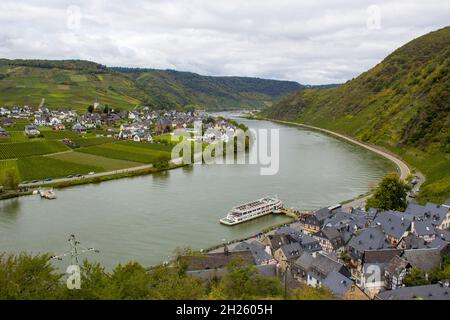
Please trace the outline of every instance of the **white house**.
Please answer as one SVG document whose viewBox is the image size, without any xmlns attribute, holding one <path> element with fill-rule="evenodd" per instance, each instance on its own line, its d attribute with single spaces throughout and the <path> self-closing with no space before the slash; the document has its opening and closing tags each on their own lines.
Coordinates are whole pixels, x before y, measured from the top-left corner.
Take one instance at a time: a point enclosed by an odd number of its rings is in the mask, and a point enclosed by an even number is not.
<svg viewBox="0 0 450 320">
<path fill-rule="evenodd" d="M 24 129 L 26 135 L 31 136 L 35 136 L 40 135 L 40 131 L 37 129 L 35 125 L 26 125 Z"/>
<path fill-rule="evenodd" d="M 36 115 L 35 118 L 34 124 L 37 126 L 45 126 L 49 125 L 48 117 L 43 115 Z"/>
<path fill-rule="evenodd" d="M 52 117 L 50 121 L 50 125 L 53 126 L 59 125 L 62 124 L 61 120 L 56 117 Z"/>
</svg>

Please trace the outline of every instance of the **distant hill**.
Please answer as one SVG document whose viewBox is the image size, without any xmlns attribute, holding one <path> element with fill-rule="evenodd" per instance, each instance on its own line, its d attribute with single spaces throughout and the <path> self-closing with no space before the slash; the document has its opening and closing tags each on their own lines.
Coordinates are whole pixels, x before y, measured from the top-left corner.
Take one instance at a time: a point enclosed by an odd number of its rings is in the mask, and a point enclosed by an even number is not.
<svg viewBox="0 0 450 320">
<path fill-rule="evenodd" d="M 130 76 L 135 80 L 137 85 L 149 95 L 149 99 L 148 103 L 157 105 L 162 103 L 172 107 L 176 107 L 190 105 L 204 106 L 210 109 L 229 109 L 252 108 L 261 108 L 271 104 L 275 100 L 295 91 L 303 86 L 293 81 L 283 81 L 244 77 L 226 77 L 204 76 L 194 73 L 169 70 L 136 69 L 130 68 L 110 68 L 110 69 Z"/>
<path fill-rule="evenodd" d="M 428 179 L 421 193 L 421 200 L 442 201 L 450 197 L 450 26 L 417 38 L 396 50 L 375 67 L 352 80 L 335 88 L 315 89 L 304 89 L 290 95 L 274 106 L 265 110 L 265 115 L 270 118 L 290 120 L 315 125 L 356 137 L 363 141 L 380 145 L 402 156 L 405 160 L 425 173 Z"/>
<path fill-rule="evenodd" d="M 216 110 L 250 108 L 262 108 L 272 104 L 276 100 L 299 89 L 301 85 L 295 82 L 242 77 L 220 77 L 202 76 L 194 73 L 165 70 L 125 68 L 110 68 L 90 61 L 74 60 L 14 60 L 0 59 L 0 105 L 21 105 L 25 104 L 36 106 L 45 98 L 46 107 L 64 107 L 85 108 L 97 99 L 102 103 L 118 108 L 131 108 L 136 105 L 147 105 L 157 109 L 164 108 L 179 108 L 193 107 L 211 110 Z"/>
</svg>

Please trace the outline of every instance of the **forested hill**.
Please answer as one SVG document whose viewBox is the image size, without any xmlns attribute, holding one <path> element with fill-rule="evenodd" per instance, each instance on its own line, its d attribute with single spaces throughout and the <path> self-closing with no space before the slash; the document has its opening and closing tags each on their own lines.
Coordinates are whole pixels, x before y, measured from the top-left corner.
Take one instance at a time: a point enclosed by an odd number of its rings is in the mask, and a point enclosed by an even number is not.
<svg viewBox="0 0 450 320">
<path fill-rule="evenodd" d="M 421 193 L 421 200 L 443 201 L 450 197 L 450 27 L 446 27 L 413 40 L 395 51 L 373 68 L 339 87 L 326 89 L 304 89 L 290 95 L 274 106 L 264 112 L 267 117 L 288 120 L 315 125 L 356 137 L 363 141 L 383 146 L 405 158 L 405 160 L 425 173 L 428 180 Z"/>
<path fill-rule="evenodd" d="M 303 86 L 293 81 L 283 81 L 244 77 L 224 77 L 204 76 L 194 73 L 171 70 L 138 69 L 130 68 L 110 68 L 113 70 L 130 76 L 136 81 L 137 85 L 148 93 L 150 97 L 150 103 L 156 104 L 161 103 L 176 107 L 182 105 L 191 105 L 207 106 L 214 109 L 261 108 L 271 104 L 275 100 L 295 91 Z"/>
<path fill-rule="evenodd" d="M 124 109 L 131 108 L 137 105 L 147 105 L 156 109 L 161 109 L 193 107 L 210 110 L 216 110 L 246 108 L 262 108 L 272 104 L 276 100 L 301 88 L 300 84 L 290 81 L 281 81 L 242 77 L 219 77 L 203 76 L 192 73 L 167 70 L 117 68 L 110 68 L 94 62 L 79 60 L 14 60 L 0 59 L 0 105 L 28 105 L 35 106 L 39 105 L 44 97 L 46 106 L 51 107 L 61 107 L 84 108 L 98 99 L 100 103 L 106 104 Z"/>
</svg>

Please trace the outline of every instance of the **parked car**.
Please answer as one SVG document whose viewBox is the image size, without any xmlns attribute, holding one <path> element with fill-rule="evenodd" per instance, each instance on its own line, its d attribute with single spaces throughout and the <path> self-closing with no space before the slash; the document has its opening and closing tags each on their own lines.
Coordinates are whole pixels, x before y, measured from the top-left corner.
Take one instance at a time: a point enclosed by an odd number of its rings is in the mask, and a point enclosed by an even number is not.
<svg viewBox="0 0 450 320">
<path fill-rule="evenodd" d="M 73 175 L 68 175 L 67 177 L 68 179 L 72 179 L 73 177 Z"/>
<path fill-rule="evenodd" d="M 94 175 L 96 173 L 94 172 L 89 172 L 88 175 Z"/>
<path fill-rule="evenodd" d="M 53 180 L 52 178 L 49 178 L 45 179 L 45 182 L 49 182 Z"/>
</svg>

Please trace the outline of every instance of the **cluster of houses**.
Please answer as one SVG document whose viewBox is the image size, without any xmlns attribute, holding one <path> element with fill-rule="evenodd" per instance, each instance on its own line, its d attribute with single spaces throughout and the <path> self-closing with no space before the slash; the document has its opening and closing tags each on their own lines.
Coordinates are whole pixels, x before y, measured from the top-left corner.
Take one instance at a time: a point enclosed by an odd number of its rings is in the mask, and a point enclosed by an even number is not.
<svg viewBox="0 0 450 320">
<path fill-rule="evenodd" d="M 16 119 L 29 120 L 30 122 L 24 129 L 26 135 L 31 136 L 40 135 L 40 127 L 50 127 L 55 131 L 69 130 L 82 134 L 90 130 L 98 128 L 106 128 L 110 135 L 122 140 L 133 140 L 139 142 L 153 142 L 152 136 L 171 132 L 176 129 L 185 129 L 193 135 L 196 140 L 210 143 L 217 139 L 228 141 L 234 134 L 236 127 L 224 120 L 210 122 L 205 120 L 210 117 L 203 111 L 182 112 L 174 110 L 170 111 L 164 110 L 151 110 L 147 107 L 139 109 L 120 113 L 112 112 L 88 112 L 80 114 L 72 110 L 50 110 L 44 107 L 33 109 L 27 106 L 21 107 L 15 106 L 11 108 L 5 107 L 0 107 L 0 116 L 4 127 L 12 127 Z M 205 132 L 199 133 L 193 129 L 196 121 L 204 122 L 203 128 Z M 206 129 L 213 129 L 220 132 L 220 137 L 212 133 Z M 7 130 L 0 127 L 0 136 L 7 135 Z M 100 109 L 97 102 L 93 109 Z"/>
<path fill-rule="evenodd" d="M 206 278 L 216 277 L 226 271 L 226 263 L 236 256 L 240 256 L 246 261 L 256 266 L 262 274 L 270 276 L 289 275 L 291 287 L 302 283 L 314 287 L 323 286 L 328 288 L 334 295 L 343 299 L 381 299 L 385 300 L 408 299 L 450 299 L 450 291 L 448 279 L 435 284 L 407 287 L 403 282 L 404 277 L 414 268 L 422 271 L 427 278 L 433 270 L 441 267 L 444 258 L 450 254 L 450 199 L 440 206 L 429 202 L 424 206 L 410 203 L 404 212 L 390 211 L 351 209 L 346 211 L 340 206 L 324 208 L 309 214 L 304 214 L 296 221 L 267 234 L 257 236 L 248 240 L 227 245 L 222 253 L 220 249 L 198 257 L 186 257 L 193 264 L 188 266 L 188 273 Z"/>
</svg>

